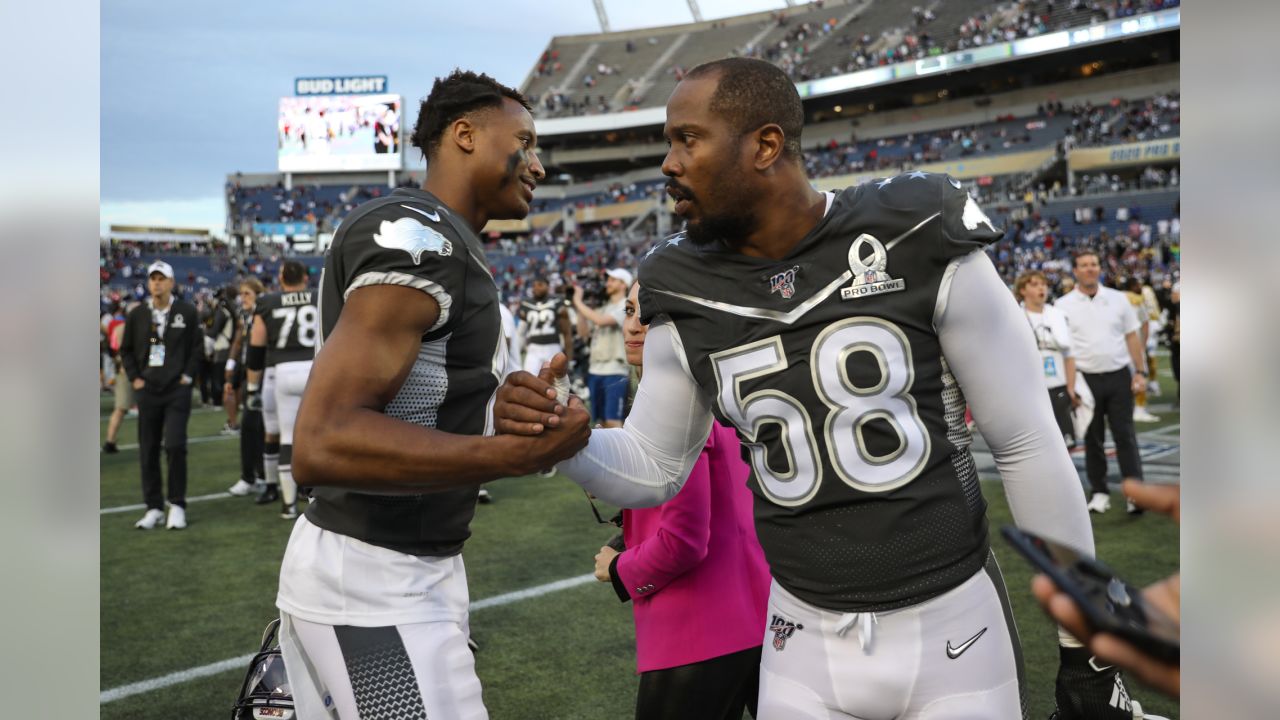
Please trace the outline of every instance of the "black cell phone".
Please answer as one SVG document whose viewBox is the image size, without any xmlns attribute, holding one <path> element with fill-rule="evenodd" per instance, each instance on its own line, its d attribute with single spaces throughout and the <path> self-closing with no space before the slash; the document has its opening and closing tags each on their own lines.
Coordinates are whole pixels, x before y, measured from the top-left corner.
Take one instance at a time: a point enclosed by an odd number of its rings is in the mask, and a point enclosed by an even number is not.
<svg viewBox="0 0 1280 720">
<path fill-rule="evenodd" d="M 1114 634 L 1154 657 L 1170 663 L 1178 663 L 1180 654 L 1180 625 L 1160 610 L 1146 602 L 1141 590 L 1126 582 L 1102 562 L 1083 556 L 1074 549 L 1011 526 L 1003 526 L 1000 534 L 1036 567 L 1050 577 L 1061 591 L 1072 598 L 1094 630 Z"/>
</svg>

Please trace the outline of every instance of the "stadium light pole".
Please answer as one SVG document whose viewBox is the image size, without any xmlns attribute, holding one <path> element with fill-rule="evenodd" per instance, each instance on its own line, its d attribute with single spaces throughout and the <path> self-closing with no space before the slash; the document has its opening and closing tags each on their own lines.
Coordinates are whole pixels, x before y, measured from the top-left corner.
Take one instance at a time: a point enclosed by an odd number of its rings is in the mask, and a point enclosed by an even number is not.
<svg viewBox="0 0 1280 720">
<path fill-rule="evenodd" d="M 602 31 L 606 33 L 611 31 L 606 10 L 604 6 L 603 0 L 593 0 Z"/>
<path fill-rule="evenodd" d="M 701 22 L 703 18 L 696 0 L 688 0 L 688 4 L 695 22 Z"/>
</svg>

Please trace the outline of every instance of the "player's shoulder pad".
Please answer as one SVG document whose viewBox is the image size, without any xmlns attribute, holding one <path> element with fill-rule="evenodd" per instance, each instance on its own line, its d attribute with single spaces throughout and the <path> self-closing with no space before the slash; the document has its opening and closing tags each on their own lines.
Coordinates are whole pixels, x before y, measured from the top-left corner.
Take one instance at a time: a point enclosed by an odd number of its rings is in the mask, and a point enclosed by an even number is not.
<svg viewBox="0 0 1280 720">
<path fill-rule="evenodd" d="M 338 255 L 342 286 L 347 287 L 364 273 L 390 273 L 425 278 L 449 288 L 460 277 L 467 262 L 467 245 L 446 209 L 427 200 L 394 194 L 362 205 L 338 229 L 333 249 Z"/>
<path fill-rule="evenodd" d="M 275 292 L 268 292 L 259 297 L 256 302 L 253 311 L 255 315 L 263 316 L 270 311 L 281 306 L 280 300 L 282 294 Z"/>
<path fill-rule="evenodd" d="M 427 201 L 395 195 L 391 195 L 364 204 L 357 208 L 340 227 L 334 245 L 341 243 L 347 257 L 365 252 L 396 255 L 402 252 L 409 263 L 416 266 L 429 259 L 459 258 L 465 260 L 467 253 L 464 241 L 447 216 L 448 211 Z"/>
<path fill-rule="evenodd" d="M 701 280 L 705 279 L 707 263 L 704 249 L 697 248 L 687 240 L 686 233 L 681 231 L 660 240 L 642 256 L 637 273 L 637 280 L 640 285 L 639 297 L 642 322 L 648 323 L 656 315 L 666 312 L 654 291 L 658 290 L 683 294 L 699 294 Z"/>
<path fill-rule="evenodd" d="M 1004 236 L 1004 229 L 997 226 L 985 213 L 974 198 L 964 189 L 959 181 L 948 175 L 939 175 L 945 183 L 942 188 L 942 224 L 944 244 L 954 245 L 957 250 L 981 248 L 996 241 Z"/>
</svg>

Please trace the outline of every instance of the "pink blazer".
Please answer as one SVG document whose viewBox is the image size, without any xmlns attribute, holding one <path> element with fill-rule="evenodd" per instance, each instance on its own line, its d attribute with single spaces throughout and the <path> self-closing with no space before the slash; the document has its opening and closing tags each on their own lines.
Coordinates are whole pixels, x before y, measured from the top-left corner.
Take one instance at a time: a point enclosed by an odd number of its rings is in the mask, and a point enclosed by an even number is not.
<svg viewBox="0 0 1280 720">
<path fill-rule="evenodd" d="M 752 507 L 753 497 L 746 485 L 749 470 L 741 458 L 740 443 L 733 430 L 716 423 L 695 467 L 680 492 L 673 499 L 655 508 L 624 511 L 624 534 L 627 550 L 617 558 L 615 572 L 632 598 L 637 640 L 637 672 L 643 672 L 693 663 L 761 645 L 764 636 L 770 575 L 755 532 Z"/>
</svg>

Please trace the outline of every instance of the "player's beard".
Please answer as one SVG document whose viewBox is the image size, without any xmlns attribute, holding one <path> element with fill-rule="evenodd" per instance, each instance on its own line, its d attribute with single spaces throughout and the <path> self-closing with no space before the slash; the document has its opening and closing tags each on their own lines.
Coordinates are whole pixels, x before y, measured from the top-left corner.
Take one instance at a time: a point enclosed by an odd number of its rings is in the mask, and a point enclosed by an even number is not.
<svg viewBox="0 0 1280 720">
<path fill-rule="evenodd" d="M 686 222 L 686 236 L 693 245 L 700 247 L 719 242 L 730 248 L 736 249 L 741 246 L 745 238 L 755 231 L 758 226 L 753 200 L 742 192 L 728 191 L 712 199 L 717 207 L 732 208 L 728 212 L 718 213 L 705 212 L 706 206 L 699 203 L 697 209 L 703 211 L 701 215 Z"/>
</svg>

